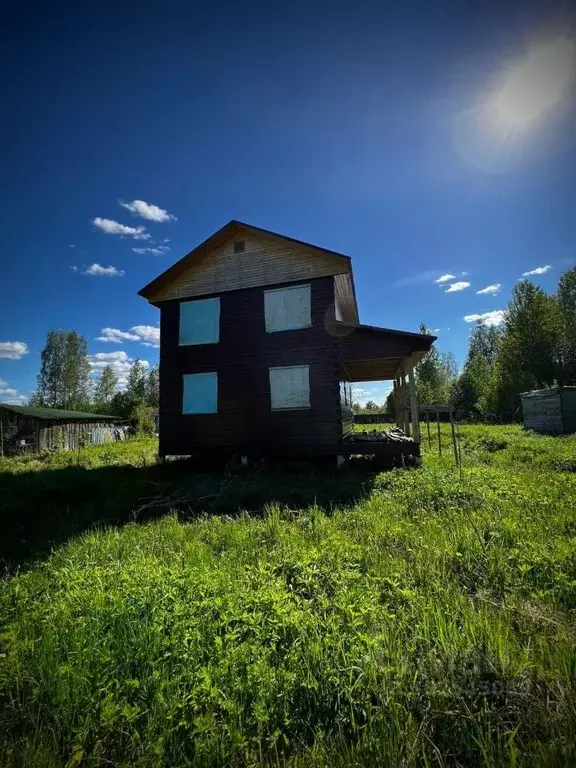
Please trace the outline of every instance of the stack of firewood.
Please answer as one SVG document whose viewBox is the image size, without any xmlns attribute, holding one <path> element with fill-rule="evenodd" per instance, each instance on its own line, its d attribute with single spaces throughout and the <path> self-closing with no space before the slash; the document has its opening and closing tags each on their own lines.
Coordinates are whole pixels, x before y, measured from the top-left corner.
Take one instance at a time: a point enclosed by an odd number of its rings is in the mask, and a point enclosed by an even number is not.
<svg viewBox="0 0 576 768">
<path fill-rule="evenodd" d="M 396 427 L 383 430 L 373 430 L 365 432 L 358 432 L 353 434 L 353 440 L 358 441 L 400 442 L 412 442 L 412 438 L 408 437 L 402 430 Z"/>
</svg>

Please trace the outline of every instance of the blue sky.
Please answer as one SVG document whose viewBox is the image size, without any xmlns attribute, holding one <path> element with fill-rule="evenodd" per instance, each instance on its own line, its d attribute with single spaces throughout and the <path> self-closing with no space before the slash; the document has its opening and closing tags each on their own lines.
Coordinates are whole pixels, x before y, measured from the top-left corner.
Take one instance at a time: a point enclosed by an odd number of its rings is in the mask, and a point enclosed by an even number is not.
<svg viewBox="0 0 576 768">
<path fill-rule="evenodd" d="M 506 73 L 544 40 L 573 40 L 574 26 L 552 3 L 511 4 L 415 3 L 394 8 L 388 4 L 208 4 L 39 4 L 34 9 L 13 3 L 2 31 L 3 105 L 0 151 L 4 275 L 0 335 L 0 401 L 26 397 L 34 387 L 46 331 L 55 328 L 73 329 L 87 336 L 95 371 L 111 358 L 121 375 L 134 357 L 155 363 L 157 311 L 136 294 L 141 287 L 232 217 L 352 255 L 362 322 L 414 331 L 421 320 L 438 331 L 440 348 L 464 359 L 471 322 L 464 319 L 505 309 L 513 285 L 525 272 L 544 267 L 533 279 L 553 291 L 560 273 L 574 262 L 576 175 L 574 88 L 567 87 L 547 109 L 519 117 L 514 94 L 505 93 L 506 125 L 494 117 L 495 94 L 503 93 Z M 361 397 L 382 400 L 388 385 L 370 385 Z M 549 95 L 554 89 L 546 79 L 538 86 Z M 100 220 L 109 220 L 136 231 L 122 230 Z M 477 293 L 496 284 L 495 293 Z"/>
</svg>

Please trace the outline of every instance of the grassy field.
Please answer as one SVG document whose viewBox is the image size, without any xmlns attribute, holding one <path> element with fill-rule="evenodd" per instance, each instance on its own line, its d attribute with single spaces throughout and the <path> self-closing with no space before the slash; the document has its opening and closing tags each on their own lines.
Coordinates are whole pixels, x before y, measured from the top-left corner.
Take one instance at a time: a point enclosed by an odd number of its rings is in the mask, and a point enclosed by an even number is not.
<svg viewBox="0 0 576 768">
<path fill-rule="evenodd" d="M 576 438 L 547 438 L 526 434 L 518 427 L 461 427 L 462 469 L 455 468 L 449 452 L 426 451 L 423 468 L 378 473 L 361 464 L 338 474 L 295 467 L 238 474 L 193 474 L 186 464 L 153 467 L 155 442 L 146 440 L 45 457 L 0 461 L 1 553 L 7 571 L 0 596 L 0 764 L 34 768 L 69 766 L 331 766 L 575 766 L 576 754 Z"/>
</svg>

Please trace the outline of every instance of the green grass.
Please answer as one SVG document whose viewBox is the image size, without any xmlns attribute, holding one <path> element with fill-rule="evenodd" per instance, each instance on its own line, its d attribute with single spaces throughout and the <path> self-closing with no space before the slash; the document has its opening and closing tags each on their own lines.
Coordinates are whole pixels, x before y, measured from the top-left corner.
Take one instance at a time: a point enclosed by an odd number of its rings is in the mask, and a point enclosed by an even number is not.
<svg viewBox="0 0 576 768">
<path fill-rule="evenodd" d="M 449 453 L 448 430 L 443 426 L 446 449 L 442 457 L 427 448 L 423 469 L 385 472 L 354 468 L 338 475 L 302 469 L 257 471 L 246 475 L 193 474 L 183 465 L 153 468 L 154 441 L 138 441 L 37 460 L 11 460 L 0 463 L 0 487 L 11 541 L 6 546 L 7 575 L 0 597 L 0 763 L 17 766 L 253 766 L 572 766 L 576 758 L 576 438 L 549 438 L 526 434 L 518 427 L 460 427 L 463 467 L 456 469 Z"/>
</svg>

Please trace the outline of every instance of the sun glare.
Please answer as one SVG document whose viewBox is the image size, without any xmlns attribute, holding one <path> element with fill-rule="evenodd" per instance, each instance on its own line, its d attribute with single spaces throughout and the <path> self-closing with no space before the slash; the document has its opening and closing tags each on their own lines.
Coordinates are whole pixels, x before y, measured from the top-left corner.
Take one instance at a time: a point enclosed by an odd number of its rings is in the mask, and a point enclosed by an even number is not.
<svg viewBox="0 0 576 768">
<path fill-rule="evenodd" d="M 521 128 L 536 120 L 561 100 L 576 71 L 576 44 L 565 36 L 561 38 L 534 46 L 524 60 L 509 68 L 501 88 L 496 97 L 494 105 L 498 119 L 512 128 Z"/>
</svg>

